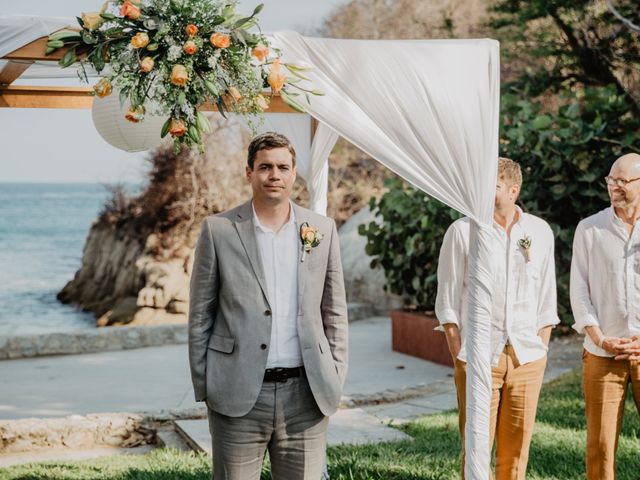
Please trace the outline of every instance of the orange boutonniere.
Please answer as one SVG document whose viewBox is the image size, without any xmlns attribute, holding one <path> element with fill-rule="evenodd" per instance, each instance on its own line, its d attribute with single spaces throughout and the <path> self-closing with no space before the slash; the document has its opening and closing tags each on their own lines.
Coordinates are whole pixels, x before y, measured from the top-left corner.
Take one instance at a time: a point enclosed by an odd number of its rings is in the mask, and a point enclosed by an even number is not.
<svg viewBox="0 0 640 480">
<path fill-rule="evenodd" d="M 300 228 L 300 237 L 302 244 L 302 251 L 301 262 L 304 262 L 305 256 L 308 253 L 314 248 L 318 246 L 323 238 L 323 236 L 316 227 L 311 226 L 305 221 Z"/>
</svg>

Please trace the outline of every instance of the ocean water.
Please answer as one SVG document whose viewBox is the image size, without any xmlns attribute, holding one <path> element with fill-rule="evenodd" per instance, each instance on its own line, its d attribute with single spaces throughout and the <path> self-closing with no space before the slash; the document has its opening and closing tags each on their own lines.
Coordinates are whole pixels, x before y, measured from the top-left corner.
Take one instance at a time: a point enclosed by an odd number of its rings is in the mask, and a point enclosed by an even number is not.
<svg viewBox="0 0 640 480">
<path fill-rule="evenodd" d="M 80 267 L 85 240 L 91 226 L 110 194 L 101 184 L 40 184 L 0 183 L 0 335 L 20 335 L 68 331 L 95 328 L 95 319 L 92 314 L 83 312 L 74 307 L 61 304 L 55 296 Z"/>
</svg>

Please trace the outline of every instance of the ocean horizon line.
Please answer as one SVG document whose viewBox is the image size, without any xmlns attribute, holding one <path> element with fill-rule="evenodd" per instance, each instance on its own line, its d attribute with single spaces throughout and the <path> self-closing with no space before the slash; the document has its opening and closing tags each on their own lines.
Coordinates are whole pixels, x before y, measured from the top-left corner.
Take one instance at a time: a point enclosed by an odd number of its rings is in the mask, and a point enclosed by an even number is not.
<svg viewBox="0 0 640 480">
<path fill-rule="evenodd" d="M 0 180 L 0 185 L 106 185 L 104 186 L 113 185 L 142 185 L 144 182 L 122 181 L 62 181 L 30 180 L 26 181 L 22 180 Z"/>
</svg>

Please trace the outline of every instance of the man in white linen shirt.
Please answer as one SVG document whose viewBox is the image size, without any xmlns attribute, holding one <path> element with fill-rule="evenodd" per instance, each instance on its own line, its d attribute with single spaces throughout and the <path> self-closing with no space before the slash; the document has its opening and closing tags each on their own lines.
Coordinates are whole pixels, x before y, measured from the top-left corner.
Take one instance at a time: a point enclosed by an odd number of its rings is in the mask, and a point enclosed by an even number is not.
<svg viewBox="0 0 640 480">
<path fill-rule="evenodd" d="M 548 224 L 540 218 L 523 212 L 516 204 L 522 183 L 522 174 L 519 164 L 510 159 L 499 158 L 494 215 L 493 242 L 494 272 L 491 339 L 492 359 L 492 389 L 490 436 L 491 446 L 496 440 L 496 480 L 525 479 L 529 448 L 546 361 L 547 348 L 552 326 L 558 324 L 557 309 L 553 234 Z M 464 477 L 464 444 L 466 368 L 466 337 L 468 289 L 469 219 L 464 218 L 453 223 L 446 232 L 440 252 L 438 271 L 438 287 L 435 311 L 446 337 L 455 365 L 454 375 L 459 407 L 459 426 L 462 443 L 462 471 Z"/>
<path fill-rule="evenodd" d="M 622 420 L 628 383 L 631 385 L 636 405 L 640 413 L 640 368 L 637 354 L 640 335 L 640 232 L 634 228 L 640 213 L 640 154 L 626 154 L 615 161 L 606 180 L 611 206 L 581 221 L 577 226 L 574 238 L 570 288 L 571 304 L 575 319 L 574 330 L 585 334 L 583 357 L 583 390 L 585 398 L 587 423 L 587 449 L 586 454 L 587 476 L 589 480 L 613 480 L 615 476 L 615 456 Z"/>
</svg>

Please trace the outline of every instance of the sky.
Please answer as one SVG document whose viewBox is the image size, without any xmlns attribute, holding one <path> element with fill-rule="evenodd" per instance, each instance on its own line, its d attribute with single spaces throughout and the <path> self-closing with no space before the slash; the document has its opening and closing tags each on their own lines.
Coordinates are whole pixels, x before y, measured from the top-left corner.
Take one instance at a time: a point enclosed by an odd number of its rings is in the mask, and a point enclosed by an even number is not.
<svg viewBox="0 0 640 480">
<path fill-rule="evenodd" d="M 107 183 L 126 182 L 137 183 L 142 180 L 147 169 L 146 152 L 130 153 L 113 148 L 102 139 L 93 126 L 90 110 L 39 109 L 16 109 L 0 108 L 0 182 L 66 182 Z M 250 13 L 260 1 L 266 5 L 260 15 L 262 31 L 293 30 L 310 35 L 320 27 L 323 19 L 338 5 L 347 3 L 347 0 L 241 0 L 237 11 Z M 0 0 L 0 15 L 23 14 L 27 15 L 73 17 L 84 11 L 97 11 L 103 2 L 99 0 Z"/>
</svg>

